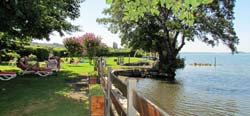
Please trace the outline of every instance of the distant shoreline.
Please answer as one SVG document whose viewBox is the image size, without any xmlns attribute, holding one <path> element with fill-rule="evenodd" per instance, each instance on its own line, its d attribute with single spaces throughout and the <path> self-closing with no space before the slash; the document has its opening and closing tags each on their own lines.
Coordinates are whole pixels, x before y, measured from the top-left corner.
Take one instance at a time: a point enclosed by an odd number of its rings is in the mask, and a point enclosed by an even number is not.
<svg viewBox="0 0 250 116">
<path fill-rule="evenodd" d="M 180 52 L 180 54 L 233 54 L 230 52 Z M 237 52 L 239 53 L 234 53 L 237 54 L 250 54 L 250 52 Z"/>
</svg>

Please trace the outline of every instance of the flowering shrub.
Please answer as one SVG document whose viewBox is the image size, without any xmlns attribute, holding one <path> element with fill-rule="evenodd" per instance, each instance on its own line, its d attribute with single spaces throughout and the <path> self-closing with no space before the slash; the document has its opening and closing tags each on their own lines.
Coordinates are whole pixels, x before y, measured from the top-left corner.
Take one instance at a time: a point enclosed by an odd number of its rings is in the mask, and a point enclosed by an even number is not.
<svg viewBox="0 0 250 116">
<path fill-rule="evenodd" d="M 91 64 L 94 56 L 95 57 L 100 49 L 101 42 L 102 38 L 93 34 L 94 33 L 87 33 L 85 34 L 81 37 L 80 37 L 83 43 L 83 47 L 86 51 L 86 53 L 90 61 Z"/>
<path fill-rule="evenodd" d="M 71 38 L 65 38 L 63 42 L 65 47 L 67 50 L 70 56 L 78 56 L 82 55 L 84 50 L 82 45 L 83 44 L 79 42 L 82 42 L 78 40 L 80 39 L 73 37 L 69 37 Z"/>
<path fill-rule="evenodd" d="M 65 48 L 66 48 L 71 56 L 78 55 L 82 55 L 83 51 L 88 57 L 90 61 L 91 64 L 93 59 L 99 52 L 99 54 L 103 54 L 103 52 L 107 51 L 108 47 L 103 43 L 101 43 L 102 38 L 99 36 L 94 35 L 96 34 L 91 33 L 87 33 L 83 35 L 82 36 L 76 37 L 65 38 L 63 43 L 64 43 Z"/>
</svg>

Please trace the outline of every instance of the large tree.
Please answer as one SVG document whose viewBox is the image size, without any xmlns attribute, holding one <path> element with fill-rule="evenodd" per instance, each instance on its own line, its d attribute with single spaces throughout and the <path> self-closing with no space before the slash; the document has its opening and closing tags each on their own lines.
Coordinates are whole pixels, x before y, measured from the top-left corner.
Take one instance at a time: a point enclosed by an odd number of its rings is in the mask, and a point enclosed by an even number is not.
<svg viewBox="0 0 250 116">
<path fill-rule="evenodd" d="M 2 32 L 17 36 L 26 36 L 38 39 L 42 39 L 47 38 L 45 39 L 49 40 L 49 36 L 52 32 L 56 31 L 57 32 L 61 34 L 59 35 L 64 35 L 65 32 L 70 32 L 78 30 L 78 27 L 71 24 L 68 19 L 74 20 L 80 16 L 80 3 L 84 0 L 1 0 L 0 3 L 0 21 L 1 23 L 0 28 L 0 32 Z"/>
<path fill-rule="evenodd" d="M 127 44 L 131 47 L 140 47 L 146 49 L 151 46 L 158 52 L 160 61 L 160 69 L 168 74 L 168 80 L 175 80 L 175 72 L 178 67 L 177 63 L 178 61 L 178 55 L 181 50 L 185 44 L 186 41 L 194 41 L 196 38 L 212 46 L 218 45 L 220 43 L 227 45 L 233 52 L 237 51 L 235 46 L 239 41 L 233 27 L 234 12 L 233 11 L 235 0 L 216 0 L 212 1 L 204 0 L 198 0 L 201 2 L 196 4 L 195 0 L 189 0 L 193 2 L 191 3 L 187 2 L 187 0 L 184 2 L 180 1 L 170 0 L 168 1 L 173 1 L 177 4 L 168 3 L 163 0 L 155 0 L 144 2 L 140 0 L 127 0 L 124 2 L 121 0 L 113 0 L 110 5 L 110 8 L 104 10 L 104 13 L 108 15 L 108 17 L 97 20 L 98 22 L 109 25 L 109 29 L 113 32 L 119 32 L 121 36 L 122 42 Z M 204 4 L 200 1 L 207 1 Z"/>
</svg>

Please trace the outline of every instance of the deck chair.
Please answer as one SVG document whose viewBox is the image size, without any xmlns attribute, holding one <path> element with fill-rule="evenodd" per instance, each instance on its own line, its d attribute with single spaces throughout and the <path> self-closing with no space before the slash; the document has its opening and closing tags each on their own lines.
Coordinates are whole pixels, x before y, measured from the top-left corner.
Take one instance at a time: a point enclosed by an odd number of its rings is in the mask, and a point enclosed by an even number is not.
<svg viewBox="0 0 250 116">
<path fill-rule="evenodd" d="M 45 68 L 50 69 L 53 71 L 57 72 L 58 70 L 59 72 L 60 67 L 60 63 L 55 59 L 51 59 L 47 61 L 45 67 Z"/>
<path fill-rule="evenodd" d="M 54 72 L 50 69 L 43 68 L 39 68 L 35 70 L 31 68 L 26 68 L 23 66 L 20 65 L 22 64 L 18 64 L 18 67 L 23 70 L 23 72 L 19 74 L 21 75 L 28 74 L 32 74 L 33 73 L 38 75 L 42 77 L 46 77 L 46 76 L 54 74 L 52 73 Z"/>
<path fill-rule="evenodd" d="M 5 81 L 11 80 L 12 79 L 16 77 L 17 76 L 16 72 L 0 72 L 0 80 Z"/>
</svg>

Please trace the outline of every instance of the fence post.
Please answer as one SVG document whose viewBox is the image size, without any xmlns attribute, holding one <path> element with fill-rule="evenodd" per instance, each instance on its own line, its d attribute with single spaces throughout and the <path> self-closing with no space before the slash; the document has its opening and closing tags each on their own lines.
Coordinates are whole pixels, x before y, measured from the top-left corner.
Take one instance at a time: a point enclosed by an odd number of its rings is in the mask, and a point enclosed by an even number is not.
<svg viewBox="0 0 250 116">
<path fill-rule="evenodd" d="M 110 111 L 111 105 L 111 100 L 110 95 L 112 82 L 111 81 L 111 74 L 112 68 L 110 67 L 108 67 L 108 76 L 107 87 L 107 91 L 105 95 L 106 99 L 105 97 L 105 106 L 106 104 L 105 109 L 105 116 L 110 116 L 110 113 L 111 109 Z"/>
<path fill-rule="evenodd" d="M 136 91 L 136 86 L 137 80 L 135 79 L 128 79 L 127 86 L 128 84 L 127 93 L 128 93 L 127 96 L 127 115 L 130 116 L 136 116 L 137 111 L 136 110 L 133 105 L 133 91 Z"/>
<path fill-rule="evenodd" d="M 101 64 L 100 66 L 100 60 L 102 59 L 98 58 L 96 62 L 97 66 L 98 75 L 97 82 L 98 84 L 102 83 L 100 82 L 101 78 L 101 68 L 100 70 L 101 66 L 100 68 Z"/>
</svg>

